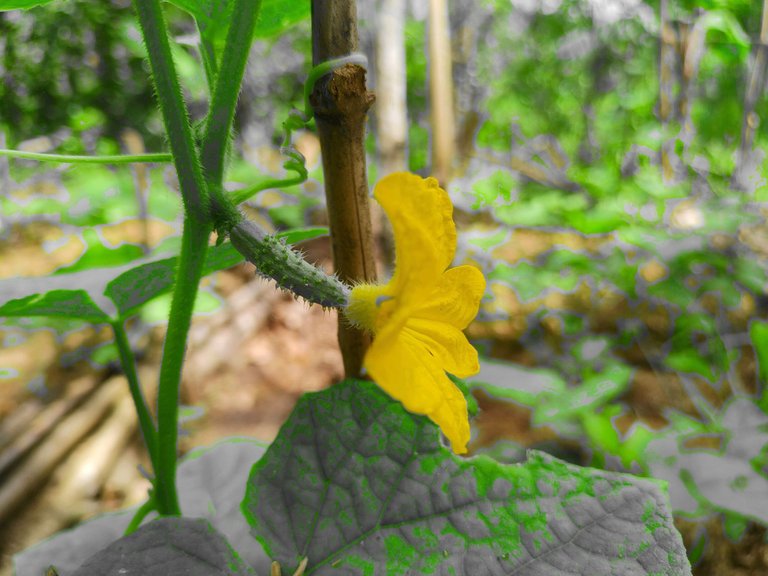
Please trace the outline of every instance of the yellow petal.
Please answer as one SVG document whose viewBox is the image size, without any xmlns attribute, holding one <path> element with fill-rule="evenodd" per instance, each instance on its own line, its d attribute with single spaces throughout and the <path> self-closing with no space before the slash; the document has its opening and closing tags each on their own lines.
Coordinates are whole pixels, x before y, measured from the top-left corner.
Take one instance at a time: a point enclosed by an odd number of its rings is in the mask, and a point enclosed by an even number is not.
<svg viewBox="0 0 768 576">
<path fill-rule="evenodd" d="M 396 259 L 395 272 L 390 283 L 393 293 L 399 295 L 407 287 L 403 296 L 409 302 L 424 297 L 422 290 L 427 290 L 434 285 L 452 261 L 456 247 L 456 232 L 452 217 L 453 207 L 448 195 L 433 178 L 424 179 L 410 173 L 395 173 L 384 178 L 375 186 L 374 195 L 385 211 L 392 225 L 395 239 Z"/>
<path fill-rule="evenodd" d="M 392 397 L 401 402 L 409 411 L 419 414 L 427 414 L 436 409 L 442 401 L 439 379 L 445 376 L 436 359 L 429 353 L 421 342 L 401 333 L 391 338 L 377 336 L 366 353 L 364 365 L 375 382 Z"/>
<path fill-rule="evenodd" d="M 376 383 L 393 398 L 400 401 L 406 409 L 414 413 L 425 415 L 438 425 L 451 442 L 453 450 L 458 454 L 466 452 L 466 446 L 470 436 L 467 407 L 465 398 L 461 392 L 449 379 L 440 365 L 437 357 L 429 353 L 423 342 L 404 331 L 383 338 L 379 335 L 368 350 L 365 359 L 365 366 Z"/>
<path fill-rule="evenodd" d="M 446 322 L 462 331 L 476 317 L 486 284 L 485 279 L 480 270 L 472 266 L 463 265 L 447 270 L 441 275 L 438 285 L 430 296 L 419 303 L 417 309 L 412 312 L 412 316 L 428 320 Z"/>
<path fill-rule="evenodd" d="M 465 335 L 458 329 L 446 323 L 414 318 L 406 321 L 404 330 L 423 343 L 426 347 L 438 360 L 441 367 L 446 371 L 459 377 L 466 377 L 475 374 L 479 371 L 479 364 L 477 351 L 468 341 Z"/>
<path fill-rule="evenodd" d="M 467 452 L 466 446 L 470 438 L 470 430 L 466 400 L 462 392 L 443 374 L 442 381 L 443 397 L 444 401 L 432 412 L 426 415 L 441 428 L 441 430 L 451 443 L 451 447 L 456 454 L 462 454 Z"/>
</svg>

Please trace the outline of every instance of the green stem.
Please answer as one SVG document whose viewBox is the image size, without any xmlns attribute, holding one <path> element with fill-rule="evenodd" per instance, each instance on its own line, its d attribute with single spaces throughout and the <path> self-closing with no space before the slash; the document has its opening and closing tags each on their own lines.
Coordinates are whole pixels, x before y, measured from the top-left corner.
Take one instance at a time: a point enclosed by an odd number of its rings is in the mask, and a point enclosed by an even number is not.
<svg viewBox="0 0 768 576">
<path fill-rule="evenodd" d="M 299 173 L 297 177 L 281 179 L 267 179 L 252 186 L 234 191 L 229 194 L 229 197 L 234 204 L 238 205 L 248 200 L 255 195 L 262 191 L 270 189 L 287 187 L 302 184 L 306 179 L 306 175 Z"/>
<path fill-rule="evenodd" d="M 154 496 L 150 494 L 148 500 L 141 505 L 137 510 L 134 516 L 127 527 L 124 533 L 124 536 L 129 535 L 136 531 L 148 514 L 157 509 L 156 502 Z"/>
<path fill-rule="evenodd" d="M 115 342 L 120 356 L 121 362 L 138 417 L 139 424 L 142 434 L 155 474 L 157 469 L 157 432 L 150 413 L 138 379 L 135 360 L 122 319 L 111 323 L 115 337 Z"/>
<path fill-rule="evenodd" d="M 215 82 L 217 75 L 217 65 L 214 48 L 210 41 L 209 42 L 198 24 L 198 33 L 200 36 L 199 48 L 209 90 L 209 94 L 213 93 Z"/>
<path fill-rule="evenodd" d="M 155 87 L 179 180 L 186 214 L 200 224 L 208 219 L 209 205 L 208 194 L 193 139 L 188 114 L 173 61 L 163 12 L 159 0 L 134 0 L 147 51 Z"/>
<path fill-rule="evenodd" d="M 134 0 L 149 58 L 152 74 L 179 180 L 185 208 L 185 216 L 182 243 L 160 373 L 158 392 L 158 437 L 155 487 L 158 512 L 162 515 L 180 515 L 180 510 L 175 483 L 177 457 L 179 388 L 187 336 L 211 230 L 208 192 L 193 139 L 186 106 L 183 99 L 171 54 L 166 25 L 159 0 Z"/>
<path fill-rule="evenodd" d="M 239 212 L 223 194 L 220 187 L 223 180 L 225 158 L 230 137 L 237 101 L 258 15 L 260 11 L 261 0 L 235 0 L 231 20 L 210 106 L 202 142 L 200 157 L 210 191 L 217 226 L 223 221 L 229 223 L 225 228 L 231 228 L 240 218 Z"/>
<path fill-rule="evenodd" d="M 160 370 L 158 398 L 158 467 L 156 471 L 156 486 L 159 512 L 163 515 L 180 515 L 180 510 L 175 485 L 177 454 L 178 426 L 178 406 L 180 385 L 187 339 L 200 279 L 202 275 L 212 225 L 196 222 L 188 215 L 184 220 L 179 266 L 176 274 L 168 327 L 164 343 L 163 358 Z"/>
<path fill-rule="evenodd" d="M 131 155 L 116 155 L 94 156 L 68 155 L 37 153 L 5 149 L 0 149 L 0 156 L 33 160 L 44 162 L 65 163 L 106 164 L 149 163 L 165 163 L 173 161 L 172 155 L 167 153 L 155 153 Z"/>
</svg>

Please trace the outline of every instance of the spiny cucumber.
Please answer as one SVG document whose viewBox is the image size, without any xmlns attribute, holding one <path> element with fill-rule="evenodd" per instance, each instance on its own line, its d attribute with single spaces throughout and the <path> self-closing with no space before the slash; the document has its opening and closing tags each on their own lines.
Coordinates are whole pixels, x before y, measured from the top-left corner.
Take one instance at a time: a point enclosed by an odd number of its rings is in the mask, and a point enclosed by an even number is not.
<svg viewBox="0 0 768 576">
<path fill-rule="evenodd" d="M 293 250 L 281 239 L 267 234 L 254 223 L 243 217 L 230 231 L 230 238 L 233 245 L 245 258 L 256 266 L 258 275 L 275 280 L 280 288 L 288 290 L 310 302 L 333 308 L 344 308 L 348 303 L 350 289 L 336 277 L 327 274 L 304 260 L 300 254 Z"/>
</svg>

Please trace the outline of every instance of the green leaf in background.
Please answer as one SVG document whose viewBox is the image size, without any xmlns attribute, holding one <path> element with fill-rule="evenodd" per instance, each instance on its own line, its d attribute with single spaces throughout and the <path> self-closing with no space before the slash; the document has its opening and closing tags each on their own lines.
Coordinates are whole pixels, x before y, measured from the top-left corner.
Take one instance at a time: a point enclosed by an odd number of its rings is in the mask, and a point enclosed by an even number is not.
<svg viewBox="0 0 768 576">
<path fill-rule="evenodd" d="M 166 517 L 155 520 L 128 536 L 123 537 L 89 559 L 72 576 L 117 576 L 127 574 L 140 574 L 144 576 L 166 576 L 170 574 L 183 574 L 187 576 L 245 576 L 252 573 L 228 545 L 226 541 L 207 521 L 198 519 Z"/>
<path fill-rule="evenodd" d="M 509 203 L 511 200 L 511 190 L 514 189 L 514 176 L 508 171 L 498 170 L 488 177 L 475 180 L 472 184 L 472 193 L 475 199 L 472 209 L 477 209 L 486 206 L 492 206 L 503 203 Z"/>
<path fill-rule="evenodd" d="M 621 440 L 618 432 L 613 424 L 612 420 L 621 410 L 620 406 L 613 405 L 598 413 L 586 412 L 582 414 L 581 420 L 585 433 L 595 447 L 610 454 L 618 455 L 620 450 Z M 593 456 L 593 463 L 599 462 L 604 467 L 604 459 L 603 455 L 598 453 Z"/>
<path fill-rule="evenodd" d="M 588 211 L 577 211 L 565 214 L 565 221 L 571 226 L 577 230 L 585 234 L 601 234 L 615 231 L 625 225 L 628 219 L 626 215 L 623 211 L 601 205 L 599 205 Z"/>
<path fill-rule="evenodd" d="M 691 373 L 698 374 L 710 382 L 716 382 L 715 374 L 709 361 L 705 358 L 695 349 L 685 349 L 669 353 L 663 362 L 675 371 L 685 373 Z"/>
<path fill-rule="evenodd" d="M 112 248 L 105 246 L 94 228 L 82 229 L 82 238 L 87 246 L 86 250 L 80 258 L 71 265 L 56 269 L 55 275 L 67 274 L 94 268 L 113 266 L 130 263 L 142 257 L 144 253 L 139 245 L 128 243 Z"/>
<path fill-rule="evenodd" d="M 766 272 L 759 262 L 753 259 L 748 259 L 740 256 L 734 263 L 734 278 L 749 290 L 755 293 L 760 294 L 765 292 L 768 279 Z"/>
<path fill-rule="evenodd" d="M 668 481 L 671 500 L 676 512 L 697 516 L 709 514 L 715 510 L 739 515 L 763 524 L 768 523 L 768 501 L 762 496 L 768 492 L 768 475 L 755 469 L 751 462 L 768 444 L 768 418 L 751 397 L 744 395 L 734 395 L 718 413 L 717 418 L 724 432 L 721 436 L 721 450 L 706 448 L 681 450 L 675 435 L 663 436 L 659 435 L 648 444 L 649 470 L 653 477 Z M 702 436 L 708 436 L 707 431 L 703 431 Z"/>
<path fill-rule="evenodd" d="M 735 514 L 726 513 L 724 519 L 724 531 L 726 535 L 732 542 L 736 542 L 740 541 L 749 525 L 748 519 L 742 516 Z"/>
<path fill-rule="evenodd" d="M 24 10 L 47 4 L 54 0 L 0 0 L 0 11 L 7 11 L 20 9 Z"/>
<path fill-rule="evenodd" d="M 298 228 L 276 233 L 275 236 L 284 239 L 287 244 L 292 244 L 316 238 L 321 236 L 325 236 L 329 234 L 329 229 L 326 227 L 305 227 L 303 228 Z"/>
<path fill-rule="evenodd" d="M 218 60 L 223 49 L 234 3 L 230 0 L 166 0 L 189 13 L 197 23 L 203 42 L 212 46 Z M 253 37 L 265 39 L 277 36 L 287 29 L 310 16 L 310 0 L 262 0 L 258 19 Z"/>
<path fill-rule="evenodd" d="M 654 431 L 644 424 L 637 422 L 632 426 L 623 439 L 621 438 L 617 455 L 621 458 L 622 462 L 626 467 L 630 467 L 633 462 L 641 463 L 645 462 L 647 446 L 655 435 Z"/>
<path fill-rule="evenodd" d="M 81 319 L 92 322 L 106 322 L 131 315 L 144 303 L 169 291 L 173 284 L 176 265 L 176 257 L 142 263 L 137 266 L 135 261 L 129 265 L 107 268 L 94 268 L 82 271 L 48 277 L 13 278 L 0 281 L 0 316 L 56 316 Z M 228 268 L 242 261 L 242 257 L 230 243 L 209 249 L 204 268 L 204 275 Z"/>
<path fill-rule="evenodd" d="M 526 463 L 506 466 L 484 456 L 462 459 L 440 444 L 437 427 L 425 417 L 411 415 L 370 382 L 346 380 L 325 391 L 304 395 L 269 450 L 253 468 L 242 509 L 255 534 L 272 558 L 291 571 L 304 556 L 310 559 L 305 574 L 335 576 L 428 574 L 505 574 L 532 575 L 661 574 L 679 576 L 691 573 L 680 536 L 674 529 L 661 486 L 652 481 L 570 465 L 542 452 L 530 451 Z"/>
<path fill-rule="evenodd" d="M 310 17 L 310 0 L 262 0 L 260 13 L 254 34 L 254 38 L 272 38 L 279 35 L 288 28 Z"/>
<path fill-rule="evenodd" d="M 758 371 L 760 382 L 768 382 L 768 322 L 757 320 L 753 320 L 749 327 L 749 333 L 752 344 L 758 363 Z M 765 390 L 759 402 L 760 406 L 763 410 L 768 411 L 768 390 Z"/>
<path fill-rule="evenodd" d="M 648 287 L 647 291 L 650 296 L 655 297 L 666 303 L 670 303 L 676 305 L 681 309 L 686 309 L 695 301 L 696 297 L 685 285 L 680 282 L 678 277 L 668 277 Z"/>
<path fill-rule="evenodd" d="M 540 400 L 540 404 L 535 408 L 533 424 L 543 424 L 554 421 L 571 419 L 587 413 L 593 412 L 625 391 L 629 385 L 632 369 L 624 364 L 613 364 L 600 373 L 589 375 L 578 386 L 570 388 L 557 394 L 545 394 Z"/>
<path fill-rule="evenodd" d="M 506 362 L 498 361 L 483 357 L 480 363 L 480 372 L 474 376 L 469 384 L 471 389 L 480 389 L 495 397 L 514 401 L 527 406 L 535 406 L 542 395 L 560 393 L 566 390 L 567 384 L 560 374 L 554 370 L 543 368 L 535 368 L 525 367 Z"/>
<path fill-rule="evenodd" d="M 7 317 L 55 316 L 62 317 L 77 318 L 96 323 L 109 321 L 109 316 L 98 307 L 85 290 L 55 289 L 45 292 L 44 294 L 34 293 L 28 296 L 11 300 L 0 306 L 0 316 Z M 47 278 L 35 278 L 38 282 L 30 285 L 41 288 L 47 284 Z M 27 279 L 13 279 L 17 283 Z"/>
<path fill-rule="evenodd" d="M 705 37 L 705 41 L 710 32 L 715 31 L 720 33 L 727 41 L 730 45 L 738 47 L 742 54 L 747 54 L 751 46 L 751 41 L 749 36 L 744 30 L 735 16 L 730 12 L 726 10 L 711 10 L 706 12 L 697 20 L 694 32 L 695 33 L 701 30 Z M 723 39 L 718 39 L 721 43 Z"/>
<path fill-rule="evenodd" d="M 114 302 L 121 317 L 126 317 L 134 313 L 145 303 L 154 298 L 171 290 L 174 281 L 177 257 L 172 257 L 161 260 L 147 263 L 131 269 L 116 277 L 107 284 L 104 294 Z M 229 268 L 241 262 L 243 258 L 229 242 L 219 246 L 210 248 L 207 254 L 203 270 L 203 275 L 207 275 L 217 271 Z"/>
</svg>

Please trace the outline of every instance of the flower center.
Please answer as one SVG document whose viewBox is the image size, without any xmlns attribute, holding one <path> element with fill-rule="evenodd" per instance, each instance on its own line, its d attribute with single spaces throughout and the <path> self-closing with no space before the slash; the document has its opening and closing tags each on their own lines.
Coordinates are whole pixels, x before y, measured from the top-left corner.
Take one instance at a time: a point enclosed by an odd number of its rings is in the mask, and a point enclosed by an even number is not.
<svg viewBox="0 0 768 576">
<path fill-rule="evenodd" d="M 377 326 L 381 324 L 380 312 L 382 304 L 392 297 L 386 294 L 387 285 L 361 284 L 354 287 L 350 293 L 349 302 L 345 310 L 345 314 L 348 320 L 356 327 L 375 333 Z"/>
</svg>

